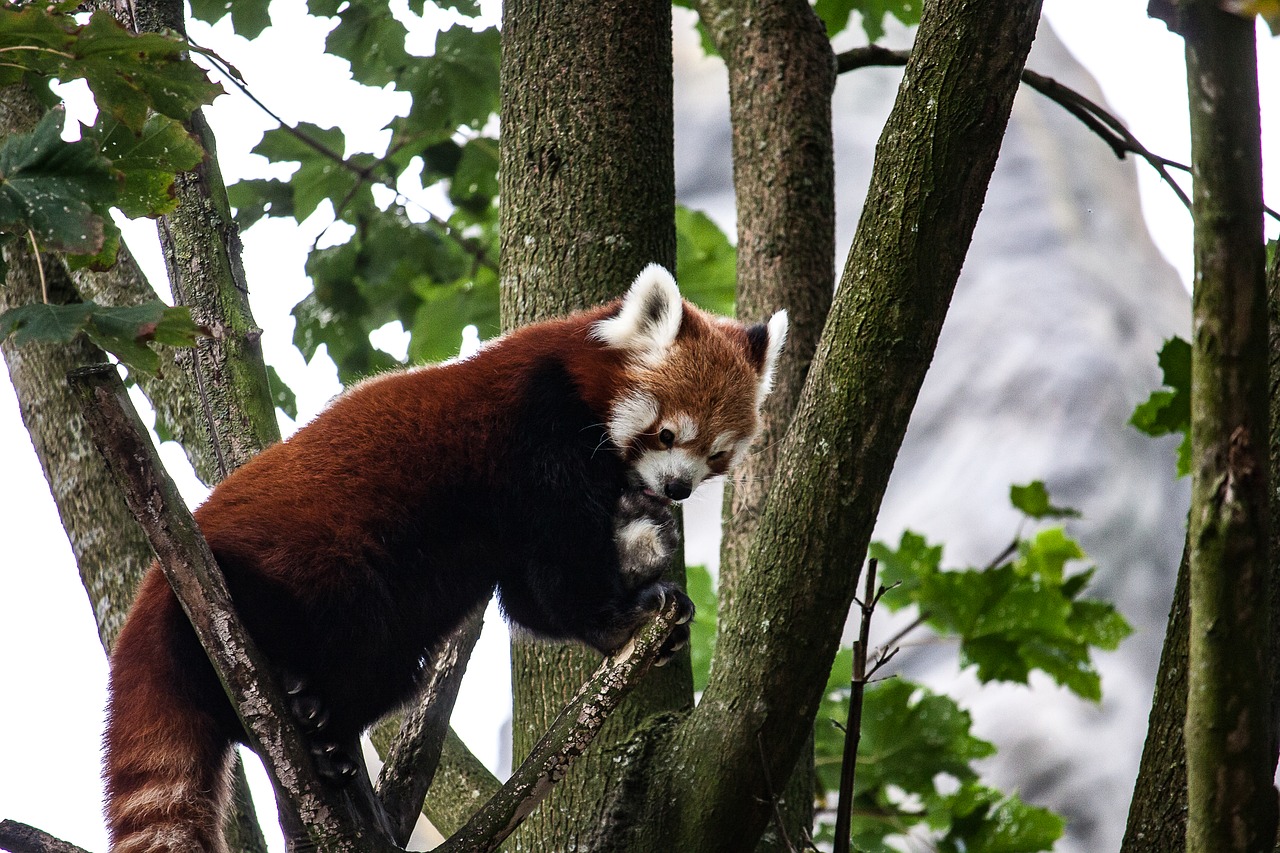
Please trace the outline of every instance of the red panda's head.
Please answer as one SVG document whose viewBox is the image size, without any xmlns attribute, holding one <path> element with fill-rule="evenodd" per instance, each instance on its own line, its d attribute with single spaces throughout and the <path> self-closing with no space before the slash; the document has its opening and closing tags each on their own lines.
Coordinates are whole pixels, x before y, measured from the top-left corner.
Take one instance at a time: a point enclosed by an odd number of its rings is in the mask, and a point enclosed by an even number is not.
<svg viewBox="0 0 1280 853">
<path fill-rule="evenodd" d="M 637 487 L 674 500 L 684 500 L 706 477 L 725 473 L 743 458 L 759 427 L 759 408 L 771 389 L 775 367 L 786 336 L 786 311 L 778 311 L 768 322 L 749 326 L 709 314 L 682 300 L 672 275 L 658 265 L 650 265 L 637 277 L 615 313 L 593 325 L 591 335 L 608 347 L 626 353 L 625 380 L 609 407 L 607 426 L 612 441 L 626 456 Z"/>
</svg>

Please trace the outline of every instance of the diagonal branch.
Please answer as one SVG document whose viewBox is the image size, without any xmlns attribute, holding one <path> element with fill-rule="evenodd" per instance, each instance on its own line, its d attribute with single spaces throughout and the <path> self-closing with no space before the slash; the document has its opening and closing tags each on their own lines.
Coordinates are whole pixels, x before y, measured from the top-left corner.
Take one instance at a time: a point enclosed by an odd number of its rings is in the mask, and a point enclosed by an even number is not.
<svg viewBox="0 0 1280 853">
<path fill-rule="evenodd" d="M 125 493 L 130 507 L 146 531 L 162 567 L 226 689 L 256 751 L 262 758 L 279 792 L 281 807 L 294 809 L 291 822 L 305 826 L 312 842 L 322 851 L 397 851 L 369 822 L 355 824 L 351 793 L 334 791 L 317 777 L 306 743 L 286 709 L 284 697 L 274 680 L 264 676 L 271 670 L 235 614 L 224 579 L 195 522 L 163 468 L 128 398 L 115 366 L 99 365 L 72 372 L 69 377 L 97 445 Z"/>
<path fill-rule="evenodd" d="M 385 751 L 385 762 L 374 789 L 390 818 L 397 843 L 407 843 L 439 765 L 449 729 L 449 722 L 466 667 L 483 626 L 483 605 L 432 654 L 424 688 L 414 709 L 403 717 L 399 730 Z"/>
<path fill-rule="evenodd" d="M 1021 81 L 1068 111 L 1104 141 L 1120 160 L 1131 153 L 1145 160 L 1169 186 L 1182 203 L 1190 210 L 1191 199 L 1169 173 L 1170 168 L 1190 174 L 1190 166 L 1154 153 L 1139 141 L 1117 117 L 1100 105 L 1076 91 L 1052 78 L 1024 68 Z M 837 54 L 837 72 L 841 73 L 871 66 L 888 67 L 905 66 L 911 51 L 896 51 L 877 45 L 869 45 Z M 1280 220 L 1280 212 L 1264 206 L 1264 211 L 1273 218 Z"/>
<path fill-rule="evenodd" d="M 608 717 L 654 665 L 660 650 L 674 627 L 678 608 L 674 600 L 618 654 L 604 661 L 562 710 L 525 760 L 506 783 L 463 827 L 436 850 L 446 853 L 487 853 L 497 848 L 523 821 L 565 775 L 575 760 L 591 743 Z"/>
</svg>

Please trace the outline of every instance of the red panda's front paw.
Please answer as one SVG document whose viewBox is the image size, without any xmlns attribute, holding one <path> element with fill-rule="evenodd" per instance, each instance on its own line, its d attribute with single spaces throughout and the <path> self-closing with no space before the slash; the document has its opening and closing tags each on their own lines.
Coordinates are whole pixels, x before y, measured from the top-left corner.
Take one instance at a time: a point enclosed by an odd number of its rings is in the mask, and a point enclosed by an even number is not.
<svg viewBox="0 0 1280 853">
<path fill-rule="evenodd" d="M 637 490 L 624 493 L 620 499 L 614 519 L 614 537 L 618 551 L 620 568 L 630 584 L 637 585 L 656 580 L 668 566 L 679 541 L 676 527 L 669 502 L 647 492 Z"/>
<path fill-rule="evenodd" d="M 668 602 L 674 599 L 676 613 L 673 630 L 661 648 L 655 662 L 657 666 L 663 666 L 674 657 L 676 653 L 688 645 L 690 637 L 690 624 L 696 612 L 695 605 L 685 592 L 672 584 L 660 581 L 650 587 L 659 597 L 653 612 L 659 612 L 666 608 Z"/>
</svg>

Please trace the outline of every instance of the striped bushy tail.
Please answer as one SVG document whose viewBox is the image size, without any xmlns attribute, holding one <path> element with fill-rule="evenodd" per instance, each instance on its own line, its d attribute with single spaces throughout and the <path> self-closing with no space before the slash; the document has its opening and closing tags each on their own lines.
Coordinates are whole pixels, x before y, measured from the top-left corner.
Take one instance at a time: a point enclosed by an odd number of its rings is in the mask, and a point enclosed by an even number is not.
<svg viewBox="0 0 1280 853">
<path fill-rule="evenodd" d="M 113 651 L 105 749 L 106 814 L 112 853 L 225 853 L 222 826 L 228 796 L 232 752 L 230 739 L 215 715 L 227 702 L 214 680 L 212 694 L 207 683 L 214 675 L 177 604 L 157 571 L 145 579 L 136 603 Z"/>
</svg>

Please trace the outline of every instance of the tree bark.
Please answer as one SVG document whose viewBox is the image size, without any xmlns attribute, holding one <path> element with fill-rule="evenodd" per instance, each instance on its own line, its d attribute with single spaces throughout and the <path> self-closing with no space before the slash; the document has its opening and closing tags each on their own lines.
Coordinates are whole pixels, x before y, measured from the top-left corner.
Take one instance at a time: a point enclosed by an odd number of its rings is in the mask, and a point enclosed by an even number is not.
<svg viewBox="0 0 1280 853">
<path fill-rule="evenodd" d="M 186 125 L 205 149 L 205 159 L 193 172 L 179 174 L 175 183 L 178 208 L 158 221 L 159 232 L 175 304 L 191 306 L 194 321 L 213 330 L 213 337 L 199 341 L 195 351 L 181 354 L 180 359 L 192 377 L 204 416 L 199 423 L 204 432 L 204 442 L 211 450 L 218 473 L 213 485 L 266 446 L 280 439 L 260 344 L 261 330 L 257 327 L 249 307 L 238 229 L 233 220 L 217 158 L 215 139 L 201 111 L 197 110 Z M 185 19 L 181 0 L 103 0 L 103 5 L 134 32 L 174 31 L 185 35 Z"/>
<path fill-rule="evenodd" d="M 622 294 L 645 265 L 654 262 L 675 269 L 671 6 L 661 0 L 588 2 L 581 0 L 512 0 L 503 6 L 501 182 L 501 306 L 507 328 L 602 302 Z M 692 685 L 687 653 L 650 676 L 609 719 L 592 749 L 512 838 L 512 849 L 563 850 L 583 846 L 609 799 L 616 766 L 610 758 L 642 719 L 692 703 Z M 599 663 L 599 656 L 580 647 L 516 640 L 513 644 L 513 754 L 519 762 Z"/>
<path fill-rule="evenodd" d="M 757 322 L 783 307 L 789 314 L 788 341 L 775 375 L 774 388 L 762 411 L 762 427 L 752 452 L 726 482 L 718 589 L 720 611 L 733 612 L 738 580 L 747 567 L 747 554 L 776 466 L 778 449 L 791 419 L 831 304 L 835 275 L 834 151 L 830 104 L 835 86 L 835 61 L 825 27 L 808 2 L 741 2 L 702 0 L 696 7 L 728 71 L 737 224 L 736 315 L 743 322 Z M 800 762 L 789 783 L 779 779 L 780 790 L 773 793 L 783 825 L 770 824 L 759 849 L 786 849 L 789 839 L 805 837 L 813 825 L 813 781 L 808 762 Z"/>
<path fill-rule="evenodd" d="M 666 772 L 654 772 L 650 833 L 668 849 L 740 851 L 754 844 L 769 818 L 767 779 L 786 779 L 808 735 L 854 592 L 854 584 L 891 468 L 936 343 L 996 159 L 1020 74 L 1039 19 L 1039 1 L 949 0 L 926 4 L 911 60 L 879 145 L 866 207 L 792 425 L 780 449 L 777 470 L 749 556 L 751 569 L 738 580 L 737 605 L 722 619 L 710 684 L 700 704 L 662 749 Z"/>
<path fill-rule="evenodd" d="M 1 345 L 23 418 L 70 543 L 94 615 L 102 645 L 108 654 L 126 618 L 137 584 L 154 557 L 149 544 L 89 438 L 83 418 L 64 378 L 70 370 L 106 361 L 106 355 L 83 336 L 68 345 L 35 344 L 19 348 L 8 342 Z M 88 296 L 105 305 L 138 304 L 155 296 L 123 246 L 117 267 L 103 273 L 80 272 L 69 274 L 61 258 L 45 254 L 40 260 L 53 302 L 72 302 Z M 170 369 L 162 377 L 138 376 L 138 381 L 157 408 L 180 433 L 194 430 L 196 408 L 191 390 L 178 371 Z M 266 844 L 254 812 L 242 764 L 237 757 L 233 776 L 235 807 L 228 819 L 227 838 L 230 849 L 250 853 L 265 853 Z M 5 250 L 10 269 L 5 288 L 0 288 L 0 311 L 41 299 L 36 258 L 20 244 Z M 21 86 L 12 86 L 0 92 L 0 135 L 28 131 L 40 119 L 40 107 Z M 187 452 L 198 472 L 208 481 L 207 456 L 197 446 Z"/>
<path fill-rule="evenodd" d="M 1261 145 L 1254 21 L 1221 11 L 1214 2 L 1193 2 L 1182 6 L 1191 118 L 1196 275 L 1193 296 L 1192 389 L 1192 508 L 1190 518 L 1190 582 L 1189 685 L 1186 727 L 1188 807 L 1187 850 L 1219 853 L 1271 849 L 1276 833 L 1275 753 L 1272 741 L 1268 572 L 1267 339 L 1262 220 Z"/>
<path fill-rule="evenodd" d="M 1154 691 L 1146 738 L 1120 853 L 1162 853 L 1185 849 L 1187 810 L 1187 771 L 1184 732 L 1187 705 L 1189 594 L 1189 547 L 1185 547 L 1178 573 Z"/>
</svg>

